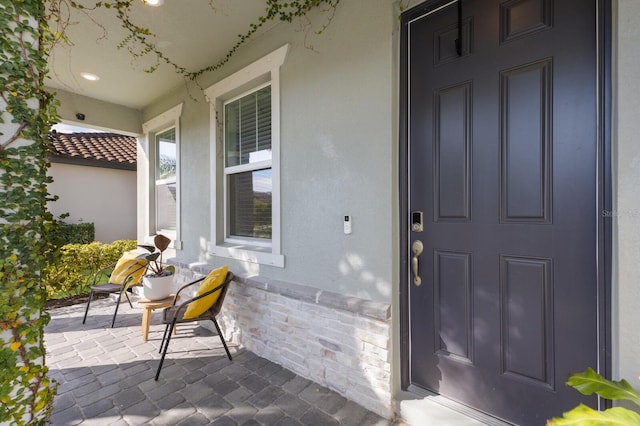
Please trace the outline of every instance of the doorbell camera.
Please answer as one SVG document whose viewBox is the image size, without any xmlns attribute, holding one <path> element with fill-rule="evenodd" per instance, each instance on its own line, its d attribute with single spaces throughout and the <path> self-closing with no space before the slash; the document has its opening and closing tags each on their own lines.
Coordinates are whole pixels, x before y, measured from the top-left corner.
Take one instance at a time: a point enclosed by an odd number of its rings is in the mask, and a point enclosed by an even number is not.
<svg viewBox="0 0 640 426">
<path fill-rule="evenodd" d="M 351 234 L 352 232 L 352 223 L 351 216 L 347 215 L 345 216 L 344 217 L 344 233 L 347 234 Z"/>
</svg>

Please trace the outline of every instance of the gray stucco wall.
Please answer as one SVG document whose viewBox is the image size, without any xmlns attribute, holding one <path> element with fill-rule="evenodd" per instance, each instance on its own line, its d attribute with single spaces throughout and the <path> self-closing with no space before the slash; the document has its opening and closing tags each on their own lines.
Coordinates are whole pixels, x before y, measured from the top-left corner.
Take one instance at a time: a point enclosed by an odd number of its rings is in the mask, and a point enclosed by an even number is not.
<svg viewBox="0 0 640 426">
<path fill-rule="evenodd" d="M 640 47 L 640 2 L 633 0 L 620 0 L 616 3 L 614 41 L 616 51 L 614 55 L 614 135 L 613 139 L 614 159 L 614 203 L 615 215 L 612 216 L 615 236 L 614 242 L 613 289 L 613 368 L 614 376 L 627 379 L 633 386 L 640 388 L 640 335 L 637 328 L 640 323 L 640 144 L 640 121 L 638 117 L 640 109 Z"/>
<path fill-rule="evenodd" d="M 281 24 L 244 48 L 222 72 L 203 79 L 200 86 L 207 87 L 288 42 L 291 47 L 281 70 L 281 189 L 282 251 L 285 257 L 285 268 L 263 266 L 220 258 L 211 259 L 205 249 L 210 237 L 209 108 L 198 88 L 191 88 L 190 94 L 183 88 L 179 88 L 143 111 L 143 122 L 184 101 L 181 119 L 182 211 L 182 250 L 176 254 L 180 258 L 229 265 L 235 272 L 258 275 L 379 301 L 390 302 L 393 277 L 392 265 L 396 256 L 392 217 L 396 208 L 395 165 L 397 138 L 393 124 L 395 120 L 394 97 L 393 32 L 398 20 L 390 0 L 367 1 L 365 14 L 361 2 L 342 2 L 329 27 L 320 35 L 299 31 L 296 25 Z M 343 234 L 343 215 L 352 215 L 353 234 Z"/>
<path fill-rule="evenodd" d="M 123 106 L 101 101 L 95 99 L 65 91 L 61 89 L 48 89 L 55 93 L 56 98 L 60 103 L 57 112 L 60 119 L 66 123 L 72 123 L 80 126 L 100 129 L 106 131 L 114 131 L 118 133 L 133 136 L 139 136 L 142 131 L 141 112 L 137 110 Z M 84 120 L 78 120 L 75 115 L 79 113 L 84 114 Z"/>
</svg>

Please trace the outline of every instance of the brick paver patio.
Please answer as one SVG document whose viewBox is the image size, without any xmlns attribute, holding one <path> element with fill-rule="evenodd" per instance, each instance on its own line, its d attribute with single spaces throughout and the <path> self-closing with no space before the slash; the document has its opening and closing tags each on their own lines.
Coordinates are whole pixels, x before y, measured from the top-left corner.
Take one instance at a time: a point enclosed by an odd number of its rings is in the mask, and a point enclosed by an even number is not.
<svg viewBox="0 0 640 426">
<path fill-rule="evenodd" d="M 114 329 L 109 328 L 114 305 L 110 299 L 93 301 L 86 324 L 82 324 L 84 304 L 49 310 L 52 319 L 44 332 L 50 376 L 59 382 L 52 425 L 247 425 L 276 425 L 280 426 L 313 425 L 380 426 L 394 424 L 335 393 L 251 352 L 230 345 L 233 361 L 227 359 L 219 339 L 208 329 L 194 325 L 182 325 L 172 340 L 159 381 L 155 383 L 154 376 L 160 357 L 158 350 L 164 328 L 160 323 L 160 311 L 153 313 L 148 343 L 143 341 L 141 330 L 142 311 L 122 304 Z"/>
</svg>

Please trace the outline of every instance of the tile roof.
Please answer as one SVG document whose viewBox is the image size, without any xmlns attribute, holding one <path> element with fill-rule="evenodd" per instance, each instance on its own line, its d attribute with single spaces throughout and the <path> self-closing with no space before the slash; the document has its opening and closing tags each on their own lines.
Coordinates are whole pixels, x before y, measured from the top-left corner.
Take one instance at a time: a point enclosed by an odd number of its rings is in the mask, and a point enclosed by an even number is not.
<svg viewBox="0 0 640 426">
<path fill-rule="evenodd" d="M 60 162 L 100 167 L 136 170 L 137 152 L 136 137 L 128 136 L 112 133 L 59 133 L 54 131 L 50 133 L 51 146 L 50 151 L 50 158 L 52 162 Z"/>
</svg>

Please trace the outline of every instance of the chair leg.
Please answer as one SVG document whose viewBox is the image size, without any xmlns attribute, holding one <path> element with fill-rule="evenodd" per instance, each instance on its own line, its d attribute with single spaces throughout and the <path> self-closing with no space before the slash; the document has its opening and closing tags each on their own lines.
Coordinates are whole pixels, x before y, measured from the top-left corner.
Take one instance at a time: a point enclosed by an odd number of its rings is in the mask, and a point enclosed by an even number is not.
<svg viewBox="0 0 640 426">
<path fill-rule="evenodd" d="M 121 299 L 122 293 L 121 291 L 118 296 L 114 313 L 112 321 L 111 328 L 114 328 L 114 326 L 117 314 Z"/>
<path fill-rule="evenodd" d="M 232 361 L 232 357 L 226 343 L 220 328 L 215 318 L 211 318 L 215 326 L 219 336 L 223 344 L 225 350 L 227 354 L 229 360 Z"/>
<path fill-rule="evenodd" d="M 166 342 L 164 346 L 164 350 L 163 350 L 159 365 L 156 373 L 155 380 L 156 381 L 158 380 L 160 373 L 166 354 L 169 344 L 171 337 L 171 335 L 176 324 L 176 319 L 174 318 L 171 323 L 169 329 L 169 333 L 166 338 Z"/>
<path fill-rule="evenodd" d="M 85 323 L 90 305 L 94 292 L 95 291 L 91 290 L 87 303 L 83 320 L 82 324 L 86 324 Z"/>
<path fill-rule="evenodd" d="M 133 309 L 133 305 L 132 304 L 129 296 L 127 291 L 124 292 L 124 293 L 127 300 L 131 309 Z"/>
<path fill-rule="evenodd" d="M 165 343 L 166 338 L 168 330 L 170 326 L 169 322 L 168 324 L 167 322 L 161 343 L 161 345 L 158 353 L 162 353 L 163 347 Z"/>
</svg>

